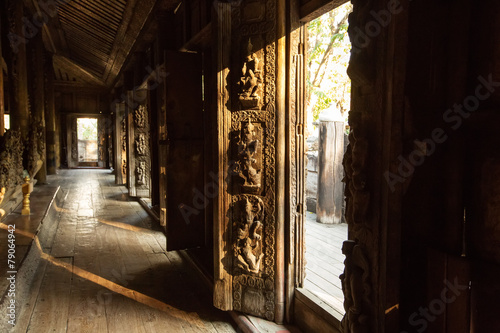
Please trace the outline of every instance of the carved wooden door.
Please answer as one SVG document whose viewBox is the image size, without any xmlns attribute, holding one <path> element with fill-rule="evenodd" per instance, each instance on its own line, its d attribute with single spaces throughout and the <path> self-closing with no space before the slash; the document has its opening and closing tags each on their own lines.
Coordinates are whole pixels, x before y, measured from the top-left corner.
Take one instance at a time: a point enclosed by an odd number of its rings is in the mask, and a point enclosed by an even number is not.
<svg viewBox="0 0 500 333">
<path fill-rule="evenodd" d="M 166 98 L 164 103 L 165 113 L 161 117 L 165 123 L 160 126 L 160 171 L 161 175 L 160 202 L 162 219 L 166 229 L 168 251 L 197 247 L 205 244 L 205 209 L 208 200 L 203 192 L 205 183 L 204 174 L 204 136 L 202 86 L 202 59 L 200 54 L 168 51 L 165 57 L 165 68 L 167 75 L 165 79 Z"/>
</svg>

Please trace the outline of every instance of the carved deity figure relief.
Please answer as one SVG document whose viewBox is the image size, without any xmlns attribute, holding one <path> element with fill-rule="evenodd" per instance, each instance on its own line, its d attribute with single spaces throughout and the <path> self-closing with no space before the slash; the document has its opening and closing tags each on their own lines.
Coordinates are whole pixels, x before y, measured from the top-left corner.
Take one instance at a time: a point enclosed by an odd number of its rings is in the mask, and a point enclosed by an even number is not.
<svg viewBox="0 0 500 333">
<path fill-rule="evenodd" d="M 264 205 L 262 200 L 257 197 L 253 196 L 250 198 L 247 197 L 241 201 L 241 212 L 240 220 L 238 224 L 236 244 L 236 256 L 237 266 L 248 273 L 260 273 L 262 259 L 264 255 L 262 247 L 262 241 L 264 213 Z"/>
<path fill-rule="evenodd" d="M 137 184 L 140 185 L 145 185 L 146 183 L 146 163 L 143 161 L 141 161 L 136 169 L 137 177 Z"/>
<path fill-rule="evenodd" d="M 261 186 L 261 169 L 262 161 L 261 147 L 262 143 L 258 135 L 256 126 L 250 121 L 242 124 L 238 146 L 238 158 L 236 174 L 244 180 L 244 184 L 242 186 L 242 190 L 248 193 L 257 193 Z"/>
<path fill-rule="evenodd" d="M 137 155 L 146 155 L 147 151 L 147 146 L 145 136 L 142 132 L 141 134 L 139 134 L 135 141 Z"/>
<path fill-rule="evenodd" d="M 239 99 L 243 109 L 251 109 L 258 108 L 262 96 L 262 86 L 263 82 L 262 71 L 263 65 L 261 61 L 253 50 L 253 46 L 249 38 L 246 58 L 243 65 L 241 78 L 239 84 L 240 88 Z"/>
<path fill-rule="evenodd" d="M 127 174 L 127 161 L 123 159 L 122 162 L 122 174 L 125 175 Z"/>
<path fill-rule="evenodd" d="M 367 260 L 362 251 L 361 247 L 353 241 L 344 241 L 342 251 L 346 258 L 344 262 L 345 266 L 344 273 L 340 275 L 344 297 L 344 307 L 346 312 L 341 322 L 342 332 L 357 333 L 369 333 L 368 313 L 370 305 L 369 292 L 370 292 L 369 277 L 369 265 Z"/>
<path fill-rule="evenodd" d="M 122 138 L 121 143 L 122 141 L 122 151 L 124 151 L 125 153 L 127 145 L 126 141 L 126 137 L 125 134 Z"/>
<path fill-rule="evenodd" d="M 146 107 L 141 105 L 135 111 L 134 115 L 134 119 L 135 123 L 138 128 L 144 128 L 146 123 Z"/>
<path fill-rule="evenodd" d="M 126 118 L 123 118 L 121 122 L 122 129 L 122 133 L 126 133 L 127 129 L 126 122 Z"/>
</svg>

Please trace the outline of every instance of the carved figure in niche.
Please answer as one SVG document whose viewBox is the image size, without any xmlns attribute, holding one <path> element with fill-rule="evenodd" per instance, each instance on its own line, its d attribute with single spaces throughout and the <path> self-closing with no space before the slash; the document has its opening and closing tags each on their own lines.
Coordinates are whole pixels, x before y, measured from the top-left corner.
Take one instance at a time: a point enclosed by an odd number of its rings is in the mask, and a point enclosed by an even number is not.
<svg viewBox="0 0 500 333">
<path fill-rule="evenodd" d="M 251 200 L 248 197 L 241 201 L 242 207 L 241 206 L 242 211 L 237 231 L 236 250 L 236 256 L 237 264 L 240 268 L 249 273 L 259 273 L 261 265 L 262 259 L 264 255 L 262 247 L 262 237 L 264 214 L 264 205 L 262 200 L 257 197 L 251 197 Z"/>
<path fill-rule="evenodd" d="M 137 177 L 137 184 L 140 185 L 145 185 L 146 183 L 146 163 L 143 161 L 141 161 L 136 169 Z"/>
<path fill-rule="evenodd" d="M 125 134 L 122 138 L 122 151 L 126 151 L 126 137 Z"/>
<path fill-rule="evenodd" d="M 122 160 L 122 174 L 125 175 L 126 175 L 127 171 L 127 162 L 126 160 Z"/>
<path fill-rule="evenodd" d="M 238 152 L 239 160 L 237 163 L 237 174 L 245 181 L 241 188 L 245 191 L 251 193 L 257 193 L 261 186 L 261 146 L 260 148 L 261 143 L 258 139 L 256 128 L 249 120 L 247 123 L 243 123 L 241 130 L 239 143 L 238 144 Z"/>
<path fill-rule="evenodd" d="M 145 135 L 141 133 L 137 138 L 135 142 L 136 147 L 136 151 L 138 155 L 146 155 L 147 147 L 146 142 Z"/>
<path fill-rule="evenodd" d="M 370 305 L 369 265 L 367 260 L 362 251 L 361 247 L 353 241 L 344 241 L 342 251 L 346 258 L 344 262 L 345 267 L 344 272 L 340 277 L 342 284 L 342 289 L 345 297 L 344 306 L 346 312 L 341 322 L 342 332 L 357 333 L 369 333 L 369 320 L 368 316 Z"/>
<path fill-rule="evenodd" d="M 145 106 L 140 105 L 135 111 L 134 116 L 135 123 L 138 128 L 143 128 L 145 127 L 146 119 L 146 110 Z"/>
<path fill-rule="evenodd" d="M 242 76 L 239 83 L 240 87 L 239 99 L 243 109 L 247 109 L 258 108 L 261 97 L 263 80 L 262 75 L 262 64 L 256 53 L 253 52 L 253 46 L 249 38 L 246 58 L 243 65 L 242 72 Z"/>
</svg>

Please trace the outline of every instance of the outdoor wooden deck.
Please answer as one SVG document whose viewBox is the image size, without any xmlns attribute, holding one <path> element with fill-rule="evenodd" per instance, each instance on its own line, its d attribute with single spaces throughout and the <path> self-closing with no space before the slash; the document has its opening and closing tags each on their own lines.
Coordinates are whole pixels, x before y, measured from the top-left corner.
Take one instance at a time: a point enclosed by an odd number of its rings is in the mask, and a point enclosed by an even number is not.
<svg viewBox="0 0 500 333">
<path fill-rule="evenodd" d="M 345 258 L 341 250 L 343 241 L 347 239 L 347 224 L 324 224 L 316 222 L 316 214 L 310 212 L 306 212 L 306 252 L 305 256 L 306 260 L 306 277 L 304 285 L 304 289 L 308 290 L 341 313 L 345 312 L 343 306 L 343 295 L 339 275 L 343 273 L 344 267 L 343 263 Z"/>
</svg>

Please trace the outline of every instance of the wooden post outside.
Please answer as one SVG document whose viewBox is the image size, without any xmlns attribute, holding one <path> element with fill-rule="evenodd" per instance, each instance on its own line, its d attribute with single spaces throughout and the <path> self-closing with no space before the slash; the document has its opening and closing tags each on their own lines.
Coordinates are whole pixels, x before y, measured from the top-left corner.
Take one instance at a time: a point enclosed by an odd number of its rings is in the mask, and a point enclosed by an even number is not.
<svg viewBox="0 0 500 333">
<path fill-rule="evenodd" d="M 343 184 L 342 182 L 343 176 L 343 170 L 342 161 L 344 153 L 344 123 L 341 117 L 332 117 L 333 110 L 329 108 L 329 111 L 320 115 L 319 138 L 318 167 L 318 180 L 317 203 L 317 221 L 321 223 L 337 224 L 342 223 Z"/>
</svg>

